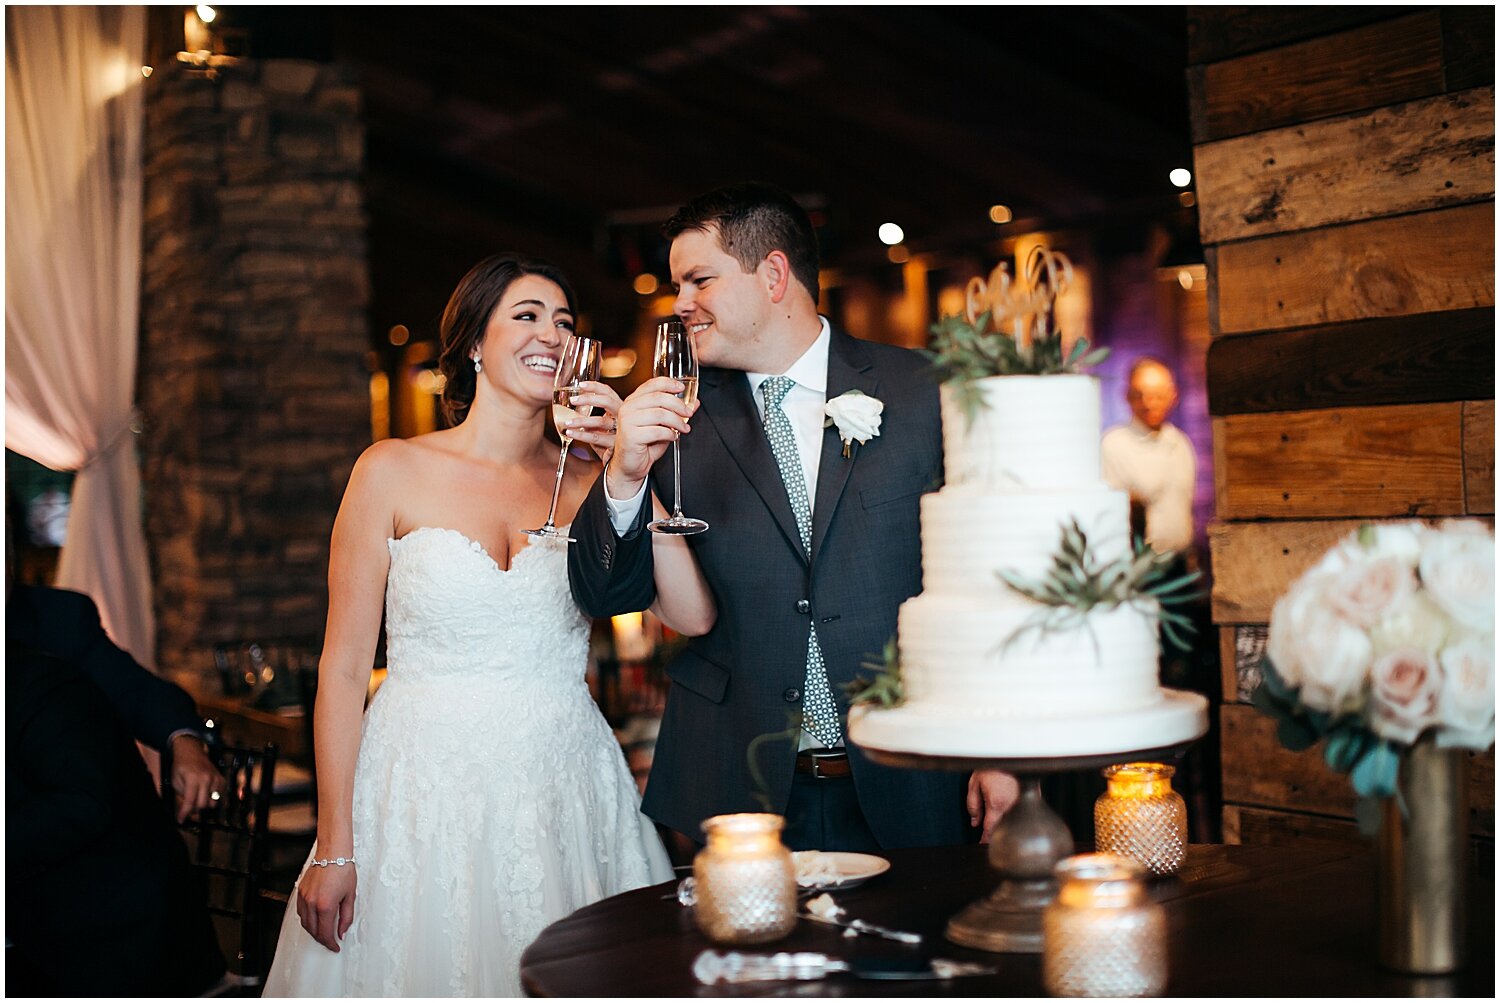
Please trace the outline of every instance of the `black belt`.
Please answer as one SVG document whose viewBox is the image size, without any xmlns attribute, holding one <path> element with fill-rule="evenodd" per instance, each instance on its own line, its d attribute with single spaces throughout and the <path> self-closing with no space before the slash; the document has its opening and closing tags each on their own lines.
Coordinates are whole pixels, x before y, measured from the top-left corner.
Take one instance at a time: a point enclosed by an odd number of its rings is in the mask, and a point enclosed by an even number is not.
<svg viewBox="0 0 1500 1003">
<path fill-rule="evenodd" d="M 799 752 L 796 759 L 795 772 L 800 775 L 805 775 L 820 779 L 841 779 L 850 777 L 852 772 L 847 752 L 841 749 L 819 750 L 810 749 Z"/>
</svg>

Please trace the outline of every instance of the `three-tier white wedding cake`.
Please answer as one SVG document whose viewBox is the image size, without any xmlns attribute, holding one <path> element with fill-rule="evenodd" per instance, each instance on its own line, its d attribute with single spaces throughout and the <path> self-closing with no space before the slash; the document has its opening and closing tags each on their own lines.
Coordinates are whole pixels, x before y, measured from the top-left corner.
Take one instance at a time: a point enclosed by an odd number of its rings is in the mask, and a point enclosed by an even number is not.
<svg viewBox="0 0 1500 1003">
<path fill-rule="evenodd" d="M 971 384 L 984 402 L 969 421 L 951 385 L 942 387 L 946 484 L 921 500 L 923 592 L 901 605 L 898 623 L 898 649 L 905 703 L 889 709 L 857 707 L 850 716 L 850 739 L 875 750 L 955 757 L 1048 758 L 1158 749 L 1191 741 L 1207 731 L 1207 700 L 1200 695 L 1164 689 L 1158 683 L 1158 606 L 1148 597 L 1061 617 L 1042 630 L 1043 620 L 1060 611 L 1011 589 L 999 572 L 1038 582 L 1052 566 L 1063 528 L 1076 520 L 1101 565 L 1131 556 L 1128 497 L 1103 483 L 1100 464 L 1100 399 L 1098 379 L 1082 374 L 991 376 Z"/>
</svg>

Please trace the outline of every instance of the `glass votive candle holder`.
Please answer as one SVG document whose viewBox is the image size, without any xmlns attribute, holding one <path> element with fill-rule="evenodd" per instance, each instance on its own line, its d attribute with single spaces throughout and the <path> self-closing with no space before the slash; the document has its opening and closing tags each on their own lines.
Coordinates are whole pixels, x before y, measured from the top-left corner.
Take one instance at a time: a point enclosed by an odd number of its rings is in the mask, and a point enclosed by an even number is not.
<svg viewBox="0 0 1500 1003">
<path fill-rule="evenodd" d="M 1107 781 L 1107 790 L 1095 803 L 1095 845 L 1099 852 L 1120 854 L 1137 860 L 1154 875 L 1165 876 L 1177 873 L 1185 858 L 1187 839 L 1187 814 L 1184 799 L 1170 787 L 1175 768 L 1164 764 L 1137 762 L 1108 767 L 1102 772 Z"/>
<path fill-rule="evenodd" d="M 1159 996 L 1165 991 L 1167 979 L 1166 921 L 1162 907 L 1151 900 L 1146 889 L 1144 867 L 1131 858 L 1103 852 L 1066 858 L 1054 868 L 1059 882 L 1058 896 L 1043 912 L 1043 981 L 1047 992 L 1054 997 L 1126 997 Z"/>
<path fill-rule="evenodd" d="M 779 838 L 785 819 L 777 814 L 744 813 L 710 817 L 701 824 L 708 842 L 694 859 L 695 919 L 700 930 L 713 941 L 727 945 L 764 944 L 787 936 L 797 923 L 797 888 L 792 854 Z"/>
</svg>

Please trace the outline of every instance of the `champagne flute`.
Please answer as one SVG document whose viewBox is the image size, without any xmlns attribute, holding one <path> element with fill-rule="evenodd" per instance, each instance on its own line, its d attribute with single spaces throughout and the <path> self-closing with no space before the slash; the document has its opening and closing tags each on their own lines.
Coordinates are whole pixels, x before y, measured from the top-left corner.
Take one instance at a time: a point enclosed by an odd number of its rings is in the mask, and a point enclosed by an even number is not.
<svg viewBox="0 0 1500 1003">
<path fill-rule="evenodd" d="M 658 324 L 652 375 L 669 377 L 683 383 L 684 391 L 676 395 L 690 404 L 696 399 L 698 387 L 698 362 L 692 341 L 683 321 L 675 316 Z M 681 495 L 679 441 L 674 440 L 672 445 L 674 476 L 674 509 L 671 517 L 651 522 L 647 528 L 653 532 L 674 535 L 690 535 L 700 533 L 710 528 L 705 521 L 684 516 L 681 507 Z"/>
<path fill-rule="evenodd" d="M 576 418 L 592 417 L 599 409 L 594 405 L 576 405 L 575 398 L 586 391 L 579 386 L 586 381 L 597 381 L 600 376 L 602 345 L 595 339 L 574 334 L 569 336 L 557 365 L 554 381 L 552 417 L 561 442 L 561 446 L 551 504 L 545 525 L 538 529 L 523 530 L 527 535 L 569 542 L 577 542 L 556 527 L 554 523 L 567 455 L 573 440 L 570 430 L 565 428 L 565 423 Z"/>
</svg>

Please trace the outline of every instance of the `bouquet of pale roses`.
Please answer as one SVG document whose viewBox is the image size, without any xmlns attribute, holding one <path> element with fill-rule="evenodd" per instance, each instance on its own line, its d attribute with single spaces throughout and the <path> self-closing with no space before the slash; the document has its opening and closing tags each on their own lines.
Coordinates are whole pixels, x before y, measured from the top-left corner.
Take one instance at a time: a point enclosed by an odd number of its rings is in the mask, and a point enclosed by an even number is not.
<svg viewBox="0 0 1500 1003">
<path fill-rule="evenodd" d="M 1361 802 L 1357 815 L 1368 825 L 1374 800 L 1395 795 L 1401 751 L 1428 733 L 1439 747 L 1485 750 L 1493 743 L 1495 723 L 1494 605 L 1495 545 L 1489 528 L 1475 522 L 1451 522 L 1435 528 L 1414 522 L 1366 525 L 1335 546 L 1278 601 L 1273 609 L 1261 682 L 1253 696 L 1255 706 L 1278 719 L 1278 738 L 1285 747 L 1299 751 L 1324 739 L 1324 758 L 1330 767 L 1349 776 Z"/>
</svg>

